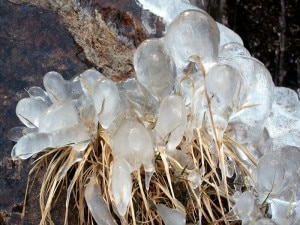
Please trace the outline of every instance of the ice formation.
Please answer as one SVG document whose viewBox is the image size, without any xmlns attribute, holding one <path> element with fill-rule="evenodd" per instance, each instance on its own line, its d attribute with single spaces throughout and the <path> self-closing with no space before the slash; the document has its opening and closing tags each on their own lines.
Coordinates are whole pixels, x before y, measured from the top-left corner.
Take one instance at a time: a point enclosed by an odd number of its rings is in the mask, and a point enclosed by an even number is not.
<svg viewBox="0 0 300 225">
<path fill-rule="evenodd" d="M 100 193 L 101 193 L 100 189 L 96 181 L 96 178 L 92 177 L 87 185 L 86 189 L 85 190 L 85 199 L 87 203 L 88 207 L 91 212 L 93 217 L 95 220 L 97 224 L 110 225 L 116 225 L 116 224 L 103 198 Z"/>
<path fill-rule="evenodd" d="M 146 172 L 146 189 L 148 190 L 155 167 L 154 161 L 156 153 L 161 152 L 180 162 L 188 164 L 192 159 L 180 144 L 183 138 L 194 140 L 194 129 L 200 129 L 205 123 L 210 135 L 221 142 L 225 136 L 230 137 L 249 150 L 254 159 L 258 161 L 257 167 L 253 166 L 241 150 L 237 147 L 236 152 L 254 177 L 254 183 L 249 178 L 248 183 L 256 191 L 240 193 L 240 188 L 236 186 L 232 211 L 243 223 L 260 225 L 283 224 L 295 225 L 300 223 L 300 171 L 300 131 L 300 106 L 297 94 L 290 89 L 274 86 L 270 74 L 264 65 L 249 54 L 239 36 L 228 28 L 215 22 L 207 13 L 185 1 L 156 1 L 138 0 L 143 7 L 162 17 L 167 24 L 166 35 L 159 39 L 146 40 L 137 49 L 133 59 L 136 77 L 116 83 L 106 78 L 98 71 L 91 69 L 68 81 L 56 72 L 49 72 L 44 77 L 44 90 L 38 87 L 33 87 L 28 90 L 29 97 L 20 100 L 16 108 L 16 115 L 25 126 L 12 129 L 9 135 L 11 139 L 17 142 L 12 151 L 12 159 L 26 159 L 50 148 L 54 148 L 69 145 L 76 153 L 84 151 L 97 135 L 99 125 L 110 138 L 113 158 L 111 173 L 111 187 L 115 205 L 119 216 L 125 216 L 131 198 L 132 180 L 132 173 L 143 167 Z M 115 224 L 101 195 L 95 178 L 91 178 L 85 190 L 85 200 L 97 224 Z M 183 212 L 158 203 L 157 210 L 166 224 L 184 225 L 186 220 Z M 187 168 L 192 170 L 187 179 L 193 189 L 201 188 L 203 174 L 199 172 L 200 168 Z M 241 176 L 233 160 L 229 158 L 226 162 L 226 173 L 228 177 L 236 176 L 237 181 Z M 259 209 L 262 204 L 267 204 L 270 218 L 266 219 Z M 76 157 L 69 165 L 81 161 L 83 157 Z"/>
</svg>

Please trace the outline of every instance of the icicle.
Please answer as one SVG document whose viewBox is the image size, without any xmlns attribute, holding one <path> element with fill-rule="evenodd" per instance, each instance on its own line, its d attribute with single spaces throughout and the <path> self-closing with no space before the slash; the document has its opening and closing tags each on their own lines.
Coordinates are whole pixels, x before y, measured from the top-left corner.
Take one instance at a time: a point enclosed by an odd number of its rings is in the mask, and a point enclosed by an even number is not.
<svg viewBox="0 0 300 225">
<path fill-rule="evenodd" d="M 162 204 L 158 204 L 157 206 L 156 204 L 157 209 L 165 224 L 166 225 L 185 225 L 186 223 L 186 214 L 177 209 L 173 209 L 169 208 Z"/>
<path fill-rule="evenodd" d="M 114 199 L 118 212 L 120 216 L 124 216 L 126 213 L 129 202 L 131 197 L 132 183 L 132 179 L 130 173 L 131 169 L 130 166 L 126 160 L 122 158 L 117 158 L 113 160 L 112 171 L 112 191 Z"/>
<path fill-rule="evenodd" d="M 113 218 L 106 203 L 101 195 L 101 191 L 98 184 L 97 183 L 96 178 L 92 177 L 91 177 L 89 182 L 86 187 L 85 192 L 85 199 L 89 209 L 93 217 L 98 225 L 116 225 L 116 223 Z"/>
</svg>

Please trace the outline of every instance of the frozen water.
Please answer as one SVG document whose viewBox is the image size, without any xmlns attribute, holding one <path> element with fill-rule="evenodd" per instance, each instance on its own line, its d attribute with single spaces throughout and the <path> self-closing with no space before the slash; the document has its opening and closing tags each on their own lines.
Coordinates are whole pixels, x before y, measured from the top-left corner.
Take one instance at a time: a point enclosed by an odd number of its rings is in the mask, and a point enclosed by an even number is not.
<svg viewBox="0 0 300 225">
<path fill-rule="evenodd" d="M 229 159 L 225 161 L 227 162 L 225 164 L 226 170 L 226 175 L 228 178 L 232 178 L 233 176 L 234 174 L 235 176 L 235 168 L 236 166 L 235 161 L 234 161 L 230 159 Z"/>
<path fill-rule="evenodd" d="M 259 159 L 256 171 L 256 179 L 257 189 L 258 189 L 260 193 L 264 193 L 264 196 L 266 196 L 270 193 L 274 194 L 278 194 L 283 188 L 285 184 L 284 181 L 285 181 L 284 172 L 284 168 L 281 160 L 277 160 L 280 158 L 280 154 L 276 153 L 269 153 L 264 155 Z"/>
<path fill-rule="evenodd" d="M 291 89 L 283 87 L 275 87 L 274 90 L 274 100 L 273 104 L 277 106 L 281 111 L 288 113 L 292 113 L 296 111 L 300 106 L 300 102 L 297 93 Z"/>
<path fill-rule="evenodd" d="M 187 1 L 183 0 L 175 0 L 171 1 L 167 0 L 135 0 L 142 5 L 143 9 L 148 10 L 158 16 L 162 17 L 164 21 L 168 24 L 172 22 L 175 18 L 177 16 L 184 11 L 190 9 L 198 10 L 204 12 L 204 11 L 199 8 L 188 3 Z"/>
<path fill-rule="evenodd" d="M 203 124 L 203 120 L 206 115 L 207 118 L 207 114 L 206 113 L 208 109 L 207 106 L 207 100 L 205 96 L 204 90 L 200 89 L 195 92 L 194 105 L 192 112 L 193 112 L 193 121 L 192 126 L 194 126 L 196 128 L 201 128 Z"/>
<path fill-rule="evenodd" d="M 201 186 L 202 182 L 201 175 L 198 171 L 193 171 L 188 175 L 188 179 L 190 182 L 191 187 L 194 189 L 199 188 L 197 187 Z"/>
<path fill-rule="evenodd" d="M 296 201 L 300 200 L 300 193 L 298 189 L 300 182 L 299 170 L 300 164 L 300 153 L 299 148 L 288 146 L 286 146 L 280 149 L 274 149 L 274 152 L 270 152 L 265 154 L 259 159 L 257 168 L 256 175 L 257 188 L 261 196 L 262 200 L 270 193 L 272 194 L 271 196 L 287 201 L 293 199 Z"/>
<path fill-rule="evenodd" d="M 168 157 L 172 157 L 174 159 L 184 168 L 189 169 L 193 169 L 193 160 L 191 156 L 186 152 L 182 151 L 184 150 L 178 150 L 176 149 L 169 152 L 168 153 Z M 180 170 L 182 169 L 175 171 L 175 173 L 180 174 L 184 171 Z"/>
<path fill-rule="evenodd" d="M 157 131 L 158 139 L 168 144 L 167 145 L 168 150 L 174 150 L 178 146 L 181 141 L 186 128 L 187 122 L 187 115 L 186 108 L 181 97 L 176 95 L 172 95 L 165 98 L 162 102 L 159 109 L 158 119 L 155 128 L 156 133 Z"/>
<path fill-rule="evenodd" d="M 162 204 L 161 204 L 156 205 L 156 206 L 159 213 L 162 218 L 165 225 L 185 225 L 186 223 L 186 214 L 181 211 L 177 209 L 173 209 L 169 208 Z"/>
<path fill-rule="evenodd" d="M 64 102 L 56 103 L 54 104 L 45 111 L 39 116 L 39 132 L 50 132 L 54 131 L 68 127 L 75 125 L 79 123 L 79 119 L 74 107 L 73 102 L 69 101 L 68 102 Z"/>
<path fill-rule="evenodd" d="M 11 155 L 13 160 L 22 159 L 26 159 L 38 153 L 44 149 L 50 146 L 50 135 L 46 133 L 29 133 L 21 138 L 13 148 L 12 153 Z"/>
<path fill-rule="evenodd" d="M 103 79 L 107 79 L 101 73 L 94 69 L 89 69 L 85 71 L 80 75 L 80 79 L 83 91 L 86 93 L 91 94 L 93 94 L 95 86 Z"/>
<path fill-rule="evenodd" d="M 131 197 L 132 181 L 131 174 L 130 176 L 131 167 L 125 159 L 121 157 L 116 157 L 113 162 L 112 169 L 112 192 L 117 209 L 120 216 L 124 216 L 127 210 L 128 205 Z"/>
<path fill-rule="evenodd" d="M 43 81 L 44 85 L 45 88 L 52 102 L 55 103 L 68 99 L 68 95 L 67 91 L 65 87 L 65 81 L 61 75 L 59 73 L 55 72 L 48 72 L 44 77 Z"/>
<path fill-rule="evenodd" d="M 191 74 L 188 74 L 178 82 L 177 92 L 181 95 L 184 101 L 186 106 L 188 106 L 192 108 L 196 107 L 195 104 L 195 94 L 200 91 L 203 91 L 204 89 L 204 82 L 203 75 L 200 70 Z"/>
<path fill-rule="evenodd" d="M 23 124 L 30 128 L 34 128 L 39 127 L 39 121 L 38 119 L 41 114 L 47 109 L 47 104 L 43 101 L 39 99 L 27 98 L 22 98 L 18 103 L 16 107 L 16 114 L 20 120 Z"/>
<path fill-rule="evenodd" d="M 81 124 L 82 124 L 86 127 L 89 132 L 91 136 L 96 137 L 97 133 L 98 123 L 98 118 L 94 104 L 92 97 L 88 94 L 83 94 L 79 99 L 75 100 L 74 101 L 74 107 Z"/>
<path fill-rule="evenodd" d="M 274 92 L 274 100 L 272 106 L 271 113 L 267 119 L 265 127 L 268 131 L 271 138 L 278 138 L 288 133 L 291 129 L 300 130 L 300 123 L 299 119 L 298 110 L 300 107 L 300 103 L 298 98 L 297 93 L 290 89 L 282 87 L 275 87 Z"/>
<path fill-rule="evenodd" d="M 242 57 L 235 57 L 230 60 L 229 65 L 237 69 L 241 77 L 242 85 L 240 95 L 240 111 L 235 116 L 239 117 L 242 122 L 246 124 L 251 124 L 255 125 L 260 123 L 266 119 L 269 114 L 273 100 L 273 93 L 274 85 L 271 76 L 269 72 L 263 64 L 256 60 L 252 58 Z M 255 117 L 252 116 L 255 115 Z"/>
<path fill-rule="evenodd" d="M 228 112 L 230 109 L 231 103 L 236 104 L 237 99 L 238 95 L 238 91 L 240 90 L 240 76 L 236 70 L 230 66 L 221 64 L 217 64 L 211 68 L 208 72 L 206 77 L 205 82 L 211 105 L 212 112 L 215 114 L 224 116 L 228 118 L 229 117 Z"/>
<path fill-rule="evenodd" d="M 51 133 L 51 140 L 50 147 L 56 147 L 63 146 L 74 143 L 89 142 L 90 138 L 89 134 L 87 130 L 82 124 L 77 124 L 79 125 L 76 125 L 61 129 Z"/>
<path fill-rule="evenodd" d="M 257 221 L 256 221 L 254 225 L 277 225 L 277 223 L 270 219 L 266 218 L 263 218 L 261 219 Z"/>
<path fill-rule="evenodd" d="M 194 10 L 190 10 L 182 13 L 171 23 L 167 29 L 166 36 L 165 35 L 166 44 L 173 58 L 177 68 L 182 71 L 185 69 L 189 62 L 189 58 L 195 55 L 200 57 L 204 66 L 207 71 L 211 66 L 217 62 L 219 43 L 220 37 L 218 28 L 215 21 L 207 14 L 199 11 Z"/>
<path fill-rule="evenodd" d="M 80 81 L 76 76 L 74 80 L 68 81 L 64 80 L 60 73 L 54 72 L 47 72 L 49 73 L 45 74 L 43 82 L 44 82 L 44 86 L 50 98 L 53 103 L 57 103 L 59 102 L 78 98 L 82 93 L 82 89 Z"/>
<path fill-rule="evenodd" d="M 288 132 L 281 136 L 276 138 L 270 138 L 265 140 L 260 146 L 260 151 L 265 154 L 265 153 L 273 151 L 277 151 L 277 150 L 282 148 L 286 146 L 292 146 L 296 147 L 300 149 L 300 133 L 299 129 L 291 129 L 293 130 L 289 130 Z"/>
<path fill-rule="evenodd" d="M 52 105 L 52 103 L 47 93 L 48 92 L 45 92 L 42 88 L 38 87 L 31 87 L 30 89 L 29 87 L 28 93 L 30 97 L 31 98 L 39 100 L 41 100 L 46 103 L 46 104 L 48 107 Z"/>
<path fill-rule="evenodd" d="M 99 121 L 103 128 L 105 129 L 109 128 L 119 112 L 121 107 L 121 100 L 119 94 L 118 88 L 114 82 L 108 79 L 103 79 L 98 82 L 98 84 L 94 87 L 94 91 L 92 95 L 92 96 L 96 110 L 97 113 L 99 118 Z"/>
<path fill-rule="evenodd" d="M 9 134 L 10 138 L 17 142 L 12 151 L 12 159 L 26 159 L 48 148 L 70 146 L 72 150 L 58 171 L 59 179 L 63 178 L 74 164 L 82 159 L 83 152 L 98 135 L 98 125 L 101 124 L 101 134 L 111 142 L 113 161 L 111 165 L 111 185 L 113 197 L 119 216 L 123 217 L 126 213 L 131 198 L 132 182 L 131 173 L 143 165 L 145 172 L 145 188 L 149 189 L 151 177 L 155 170 L 155 149 L 166 149 L 171 167 L 174 159 L 184 168 L 188 168 L 189 173 L 186 177 L 191 187 L 200 189 L 204 175 L 194 168 L 192 156 L 188 153 L 190 143 L 195 141 L 196 129 L 205 126 L 208 136 L 213 136 L 211 118 L 208 107 L 210 106 L 218 139 L 222 140 L 224 134 L 232 138 L 247 149 L 259 161 L 256 170 L 245 154 L 237 147 L 235 152 L 237 156 L 254 177 L 254 182 L 244 175 L 236 163 L 229 158 L 225 163 L 227 177 L 235 177 L 234 184 L 235 190 L 242 190 L 242 182 L 250 186 L 253 192 L 236 193 L 233 197 L 236 202 L 232 211 L 242 220 L 243 225 L 252 224 L 260 225 L 283 224 L 293 225 L 300 224 L 300 171 L 300 103 L 296 92 L 286 88 L 274 87 L 271 77 L 264 65 L 252 57 L 237 34 L 228 28 L 216 22 L 206 13 L 190 4 L 187 0 L 161 1 L 138 0 L 143 6 L 163 18 L 167 23 L 166 37 L 144 41 L 135 52 L 134 63 L 136 78 L 116 83 L 106 78 L 96 70 L 88 70 L 71 80 L 65 80 L 58 72 L 50 72 L 45 75 L 44 80 L 45 91 L 38 87 L 33 87 L 28 90 L 29 98 L 22 99 L 17 105 L 16 114 L 26 126 L 12 129 Z M 102 196 L 96 178 L 92 177 L 86 187 L 85 198 L 89 209 L 97 224 L 116 224 Z M 185 225 L 185 212 L 158 204 L 157 209 L 165 224 Z M 209 147 L 212 160 L 218 165 L 217 150 L 212 138 L 205 144 Z M 267 203 L 272 220 L 263 218 L 257 201 Z M 177 167 L 173 172 L 175 176 L 183 171 Z M 181 143 L 185 134 L 185 141 Z"/>
<path fill-rule="evenodd" d="M 161 1 L 157 0 L 153 1 L 145 0 L 137 0 L 143 7 L 143 9 L 146 9 L 150 11 L 158 16 L 162 17 L 167 24 L 168 25 L 181 13 L 187 10 L 196 10 L 206 14 L 206 12 L 199 8 L 190 4 L 188 1 L 180 0 L 175 0 L 171 1 L 165 0 Z M 221 24 L 217 22 L 218 23 L 216 23 L 220 32 L 220 46 L 221 46 L 228 43 L 234 42 L 243 45 L 243 41 L 242 41 L 241 37 L 232 30 L 222 24 Z"/>
<path fill-rule="evenodd" d="M 11 129 L 10 130 L 7 135 L 9 139 L 16 142 L 25 135 L 29 133 L 37 132 L 39 130 L 36 128 L 30 128 L 22 126 L 23 127 L 19 126 L 21 127 L 15 127 Z"/>
<path fill-rule="evenodd" d="M 233 210 L 234 214 L 238 216 L 241 221 L 242 219 L 242 224 L 248 225 L 252 224 L 253 221 L 262 217 L 257 204 L 256 204 L 254 195 L 250 192 L 246 191 L 238 195 L 237 199 L 236 197 L 236 202 L 233 208 Z"/>
<path fill-rule="evenodd" d="M 67 159 L 66 160 L 61 166 L 59 169 L 58 174 L 58 180 L 62 180 L 67 174 L 67 173 L 72 166 L 76 163 L 81 161 L 83 159 L 83 155 L 82 152 L 75 150 L 73 146 Z"/>
<path fill-rule="evenodd" d="M 300 222 L 300 202 L 294 202 L 284 201 L 277 199 L 273 199 L 270 203 L 270 207 L 272 216 L 272 220 L 279 224 L 298 225 Z"/>
<path fill-rule="evenodd" d="M 220 32 L 220 46 L 222 46 L 229 43 L 239 43 L 237 44 L 243 45 L 243 42 L 240 36 L 232 30 L 227 27 L 224 25 L 217 22 L 216 21 L 219 30 Z"/>
<path fill-rule="evenodd" d="M 249 52 L 244 46 L 240 44 L 235 42 L 231 42 L 220 46 L 219 53 L 219 55 L 218 56 L 221 61 L 222 62 L 226 62 L 226 59 L 229 58 L 229 59 L 235 57 L 241 56 L 242 57 L 248 57 L 250 58 L 251 56 Z"/>
<path fill-rule="evenodd" d="M 137 80 L 139 82 L 154 96 L 159 100 L 161 100 L 172 92 L 175 80 L 176 74 L 176 69 L 172 59 L 169 55 L 164 43 L 162 39 L 150 39 L 143 42 L 139 46 L 136 51 L 134 55 L 134 64 Z"/>
<path fill-rule="evenodd" d="M 230 121 L 231 128 L 235 129 L 234 127 L 238 126 L 242 127 L 243 133 L 236 133 L 237 137 L 234 138 L 239 139 L 240 143 L 249 143 L 249 142 L 253 144 L 257 143 L 263 130 L 263 123 L 268 116 L 269 115 L 273 99 L 273 93 L 274 85 L 270 74 L 263 64 L 258 61 L 251 58 L 245 57 L 235 57 L 230 59 L 229 65 L 233 67 L 238 70 L 241 77 L 241 89 L 239 93 L 239 102 L 235 111 L 231 116 Z"/>
<path fill-rule="evenodd" d="M 140 123 L 134 120 L 124 120 L 116 132 L 111 138 L 113 155 L 115 157 L 120 157 L 126 159 L 134 170 L 138 170 L 143 163 L 147 168 L 152 166 L 154 158 L 154 148 L 151 136 L 149 131 Z"/>
<path fill-rule="evenodd" d="M 285 170 L 284 180 L 285 179 L 287 184 L 288 184 L 285 188 L 280 194 L 279 198 L 282 199 L 288 200 L 292 199 L 296 201 L 300 201 L 300 193 L 299 189 L 300 183 L 300 149 L 295 147 L 287 146 L 280 150 L 281 155 L 281 159 Z"/>
<path fill-rule="evenodd" d="M 289 115 L 279 114 L 281 113 L 271 111 L 271 112 L 268 118 L 267 118 L 265 127 L 266 127 L 268 131 L 271 138 L 278 138 L 284 135 L 296 124 L 292 117 L 287 116 Z"/>
<path fill-rule="evenodd" d="M 236 214 L 237 214 L 242 218 L 249 216 L 252 211 L 254 207 L 254 197 L 252 193 L 248 192 L 243 192 L 238 198 L 234 206 L 234 210 Z"/>
<path fill-rule="evenodd" d="M 137 81 L 136 79 L 129 79 L 118 83 L 119 93 L 120 91 L 120 97 L 124 99 L 124 101 L 128 102 L 130 108 L 136 113 L 141 120 L 147 121 L 154 122 L 156 114 L 158 113 L 159 104 L 157 100 L 141 85 Z"/>
<path fill-rule="evenodd" d="M 89 182 L 86 187 L 85 192 L 85 199 L 88 207 L 94 219 L 98 225 L 116 225 L 116 223 L 113 218 L 106 203 L 101 195 L 101 191 L 95 177 L 91 177 Z"/>
</svg>

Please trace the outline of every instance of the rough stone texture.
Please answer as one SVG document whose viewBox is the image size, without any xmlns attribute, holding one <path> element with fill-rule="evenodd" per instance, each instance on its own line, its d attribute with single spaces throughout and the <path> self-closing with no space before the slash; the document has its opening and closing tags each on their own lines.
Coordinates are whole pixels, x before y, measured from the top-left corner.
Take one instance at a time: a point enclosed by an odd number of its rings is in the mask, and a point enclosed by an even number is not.
<svg viewBox="0 0 300 225">
<path fill-rule="evenodd" d="M 83 62 L 85 57 L 77 57 L 82 54 L 71 36 L 62 25 L 59 18 L 56 14 L 48 12 L 40 8 L 23 5 L 15 5 L 10 3 L 5 0 L 0 0 L 0 111 L 0 119 L 1 123 L 0 136 L 0 144 L 1 148 L 0 153 L 0 224 L 10 224 L 8 225 L 20 224 L 20 219 L 22 211 L 28 173 L 31 167 L 32 160 L 28 160 L 24 162 L 19 161 L 13 162 L 10 158 L 10 154 L 13 144 L 6 136 L 9 129 L 20 124 L 15 114 L 15 108 L 18 100 L 27 95 L 25 90 L 32 86 L 42 86 L 42 79 L 45 73 L 52 70 L 60 72 L 69 79 L 76 74 L 85 70 L 89 67 Z M 38 181 L 30 193 L 26 210 L 29 212 L 26 216 L 24 224 L 38 224 L 39 218 L 38 193 L 39 181 L 43 178 L 42 174 L 37 180 Z"/>
<path fill-rule="evenodd" d="M 5 137 L 9 129 L 20 124 L 15 114 L 15 108 L 17 101 L 26 95 L 25 89 L 34 86 L 42 86 L 42 76 L 47 72 L 53 70 L 60 72 L 68 79 L 92 66 L 97 66 L 110 76 L 110 70 L 108 64 L 96 64 L 102 60 L 100 52 L 97 57 L 91 56 L 86 48 L 89 42 L 85 42 L 80 46 L 80 36 L 75 40 L 67 29 L 73 34 L 80 31 L 80 22 L 70 30 L 71 21 L 64 18 L 62 13 L 56 14 L 44 9 L 26 4 L 17 5 L 4 0 L 0 0 L 0 119 L 1 123 L 0 136 L 0 224 L 20 224 L 28 172 L 32 166 L 32 160 L 13 162 L 10 158 L 10 153 L 13 143 Z M 283 11 L 280 1 L 269 0 L 263 1 L 254 0 L 248 1 L 229 0 L 225 1 L 210 0 L 205 6 L 215 19 L 228 25 L 240 34 L 250 52 L 264 63 L 272 73 L 275 82 L 295 89 L 299 88 L 300 80 L 300 58 L 299 39 L 300 35 L 299 14 L 299 0 L 284 1 L 285 6 Z M 149 36 L 162 36 L 163 27 L 158 19 L 152 15 L 142 11 L 133 0 L 82 0 L 81 5 L 90 9 L 96 9 L 103 14 L 102 21 L 106 31 L 111 34 L 111 39 L 107 40 L 107 49 L 114 55 L 114 49 L 109 49 L 110 43 L 123 43 L 121 49 L 126 47 L 129 52 L 126 58 L 130 56 L 132 50 L 146 37 L 144 29 L 141 25 L 141 17 L 146 15 L 153 23 L 157 33 Z M 38 176 L 35 184 L 29 194 L 24 224 L 38 224 L 40 216 L 38 204 L 38 189 L 43 177 L 43 167 L 41 172 Z M 62 224 L 63 199 L 61 199 L 53 213 L 55 224 Z M 130 69 L 128 74 L 118 74 L 116 80 L 131 75 L 131 61 L 124 70 Z M 44 8 L 51 9 L 52 5 L 44 1 L 35 0 L 31 2 L 41 4 Z M 284 48 L 279 44 L 284 33 Z M 12 0 L 18 4 L 25 0 Z M 76 221 L 72 221 L 68 224 L 76 224 Z M 102 45 L 94 42 L 97 46 L 103 46 L 103 41 Z M 284 12 L 285 20 L 283 20 L 282 12 Z M 108 58 L 107 62 L 115 60 Z M 202 0 L 195 0 L 199 4 Z M 53 0 L 47 2 L 59 2 Z M 95 19 L 91 16 L 90 21 Z M 92 49 L 96 46 L 92 44 Z"/>
<path fill-rule="evenodd" d="M 133 75 L 133 71 L 132 58 L 133 54 L 127 44 L 117 39 L 115 33 L 107 26 L 106 22 L 102 19 L 102 15 L 90 5 L 90 1 L 84 1 L 84 3 L 79 1 L 63 0 L 9 0 L 12 2 L 32 4 L 32 5 L 41 7 L 55 12 L 60 15 L 60 19 L 72 35 L 77 44 L 82 47 L 83 51 L 90 62 L 105 75 L 110 78 L 123 77 L 129 77 Z"/>
</svg>

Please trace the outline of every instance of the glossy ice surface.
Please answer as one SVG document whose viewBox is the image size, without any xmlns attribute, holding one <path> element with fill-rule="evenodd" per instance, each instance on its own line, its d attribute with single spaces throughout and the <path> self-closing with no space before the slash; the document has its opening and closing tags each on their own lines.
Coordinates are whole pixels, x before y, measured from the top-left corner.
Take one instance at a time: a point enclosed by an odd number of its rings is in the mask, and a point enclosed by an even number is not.
<svg viewBox="0 0 300 225">
<path fill-rule="evenodd" d="M 255 192 L 246 192 L 239 194 L 232 209 L 246 225 L 252 221 L 258 224 L 282 224 L 286 222 L 296 225 L 299 221 L 299 164 L 300 158 L 299 147 L 299 100 L 296 93 L 286 88 L 274 87 L 270 74 L 264 65 L 249 54 L 238 35 L 229 29 L 215 22 L 208 14 L 184 1 L 177 0 L 169 10 L 165 10 L 169 2 L 139 1 L 145 8 L 163 17 L 167 24 L 166 35 L 159 39 L 150 39 L 143 42 L 134 53 L 135 78 L 117 83 L 105 77 L 97 70 L 88 70 L 70 80 L 65 80 L 62 75 L 56 72 L 49 72 L 44 77 L 44 89 L 34 86 L 28 90 L 29 97 L 21 99 L 16 108 L 16 114 L 25 127 L 14 128 L 10 133 L 11 139 L 17 142 L 12 151 L 12 159 L 26 159 L 50 148 L 62 147 L 67 145 L 73 147 L 74 159 L 70 159 L 70 165 L 81 160 L 80 152 L 84 151 L 97 135 L 98 127 L 109 136 L 113 156 L 111 176 L 111 187 L 115 205 L 120 218 L 126 214 L 132 193 L 132 172 L 139 170 L 143 164 L 146 174 L 146 190 L 148 190 L 155 167 L 155 154 L 160 151 L 179 162 L 188 166 L 188 161 L 193 160 L 181 143 L 185 138 L 194 141 L 193 130 L 201 128 L 205 123 L 209 135 L 215 135 L 213 131 L 214 127 L 219 131 L 216 138 L 230 137 L 248 149 L 258 163 L 256 168 L 250 165 L 249 159 L 237 147 L 236 152 L 254 177 Z M 92 177 L 86 188 L 85 196 L 89 209 L 97 223 L 104 223 L 103 218 L 110 224 L 114 222 L 101 196 L 96 180 Z M 185 214 L 178 209 L 172 209 L 157 203 L 157 209 L 165 224 L 185 224 Z M 188 168 L 192 170 L 187 177 L 193 189 L 201 188 L 202 178 L 198 168 Z M 226 160 L 227 176 L 236 175 L 236 179 L 240 178 L 239 172 L 230 159 Z M 263 219 L 258 206 L 263 203 L 269 204 L 271 220 Z M 95 212 L 99 207 L 104 217 L 100 217 Z"/>
</svg>

